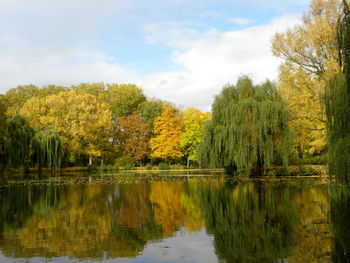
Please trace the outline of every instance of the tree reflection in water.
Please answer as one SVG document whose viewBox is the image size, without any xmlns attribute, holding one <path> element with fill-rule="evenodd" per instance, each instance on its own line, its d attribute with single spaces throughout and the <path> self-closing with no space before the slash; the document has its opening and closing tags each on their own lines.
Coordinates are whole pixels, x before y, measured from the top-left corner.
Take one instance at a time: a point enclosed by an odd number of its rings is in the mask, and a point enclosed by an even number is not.
<svg viewBox="0 0 350 263">
<path fill-rule="evenodd" d="M 175 235 L 180 230 L 183 235 L 189 235 L 193 232 L 205 229 L 208 235 L 213 236 L 213 243 L 219 262 L 249 262 L 253 261 L 272 262 L 288 259 L 289 262 L 330 262 L 333 254 L 333 261 L 341 261 L 349 252 L 349 236 L 347 235 L 350 199 L 344 195 L 340 198 L 331 198 L 329 203 L 327 188 L 320 185 L 293 180 L 254 180 L 242 182 L 229 183 L 222 179 L 194 179 L 113 184 L 94 184 L 55 186 L 22 186 L 0 188 L 0 249 L 3 255 L 12 258 L 30 258 L 36 256 L 47 258 L 66 256 L 76 259 L 98 260 L 125 257 L 136 257 L 142 254 L 147 242 L 157 242 Z M 335 233 L 333 240 L 328 221 L 329 211 Z"/>
</svg>

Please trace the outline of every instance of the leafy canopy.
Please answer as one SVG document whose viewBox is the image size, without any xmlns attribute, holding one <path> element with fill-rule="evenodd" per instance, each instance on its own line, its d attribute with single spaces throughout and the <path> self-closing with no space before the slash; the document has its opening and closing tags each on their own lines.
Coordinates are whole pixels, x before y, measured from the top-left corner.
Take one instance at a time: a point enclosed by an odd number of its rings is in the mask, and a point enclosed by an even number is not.
<svg viewBox="0 0 350 263">
<path fill-rule="evenodd" d="M 183 155 L 180 144 L 181 140 L 181 135 L 183 126 L 182 119 L 172 107 L 166 106 L 163 111 L 162 115 L 156 118 L 154 124 L 154 129 L 155 137 L 150 140 L 151 153 L 151 157 L 155 158 L 166 159 L 174 159 L 181 158 Z"/>
<path fill-rule="evenodd" d="M 212 119 L 206 125 L 203 142 L 200 146 L 199 155 L 199 159 L 202 166 L 233 168 L 255 170 L 256 175 L 263 173 L 264 167 L 272 164 L 280 156 L 286 165 L 291 147 L 291 134 L 288 127 L 288 113 L 276 89 L 274 84 L 268 81 L 260 85 L 253 85 L 252 80 L 247 77 L 241 77 L 235 86 L 226 86 L 215 100 L 212 106 Z"/>
</svg>

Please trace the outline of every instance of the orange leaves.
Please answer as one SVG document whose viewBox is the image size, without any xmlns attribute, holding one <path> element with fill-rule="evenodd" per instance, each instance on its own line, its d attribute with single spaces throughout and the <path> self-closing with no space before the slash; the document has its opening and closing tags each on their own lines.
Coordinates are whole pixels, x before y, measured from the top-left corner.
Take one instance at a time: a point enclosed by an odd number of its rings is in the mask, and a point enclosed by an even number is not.
<svg viewBox="0 0 350 263">
<path fill-rule="evenodd" d="M 138 115 L 134 114 L 132 115 L 124 116 L 120 118 L 120 127 L 123 144 L 123 152 L 127 155 L 134 158 L 136 160 L 140 160 L 150 152 L 149 146 L 150 130 L 149 125 L 145 122 L 143 118 Z"/>
</svg>

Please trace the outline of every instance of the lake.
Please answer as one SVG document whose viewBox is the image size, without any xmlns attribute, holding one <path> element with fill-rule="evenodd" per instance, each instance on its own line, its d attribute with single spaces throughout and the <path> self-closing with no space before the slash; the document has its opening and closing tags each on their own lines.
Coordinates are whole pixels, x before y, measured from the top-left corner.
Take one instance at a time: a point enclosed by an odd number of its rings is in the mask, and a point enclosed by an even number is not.
<svg viewBox="0 0 350 263">
<path fill-rule="evenodd" d="M 349 262 L 350 242 L 350 195 L 336 188 L 327 185 L 325 179 L 315 178 L 229 178 L 215 171 L 209 174 L 194 174 L 186 173 L 173 175 L 168 173 L 158 174 L 69 175 L 58 177 L 3 178 L 0 182 L 0 262 L 192 262 Z"/>
</svg>

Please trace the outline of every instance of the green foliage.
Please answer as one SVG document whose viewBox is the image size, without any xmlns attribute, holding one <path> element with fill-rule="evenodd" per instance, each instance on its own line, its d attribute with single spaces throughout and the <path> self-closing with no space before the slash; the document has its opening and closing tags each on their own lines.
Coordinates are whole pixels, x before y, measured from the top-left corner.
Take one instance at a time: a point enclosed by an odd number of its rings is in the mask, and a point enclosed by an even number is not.
<svg viewBox="0 0 350 263">
<path fill-rule="evenodd" d="M 142 89 L 133 84 L 107 84 L 107 90 L 104 95 L 104 100 L 108 101 L 112 109 L 113 113 L 116 117 L 119 117 L 132 114 L 137 112 L 140 104 L 146 100 L 145 96 Z"/>
<path fill-rule="evenodd" d="M 135 159 L 129 156 L 122 156 L 118 158 L 117 158 L 114 163 L 117 167 L 129 167 L 133 168 L 135 165 L 135 161 L 136 163 Z"/>
<path fill-rule="evenodd" d="M 96 165 L 92 164 L 88 164 L 87 167 L 87 168 L 89 172 L 92 171 L 96 171 Z"/>
<path fill-rule="evenodd" d="M 300 166 L 299 172 L 298 172 L 300 176 L 318 175 L 320 174 L 320 172 L 312 168 L 313 167 L 302 166 L 301 168 Z"/>
<path fill-rule="evenodd" d="M 277 167 L 279 168 L 275 168 L 272 172 L 273 172 L 273 175 L 278 176 L 290 176 L 291 174 L 289 170 L 287 169 L 289 168 L 283 167 Z"/>
<path fill-rule="evenodd" d="M 193 108 L 189 108 L 185 110 L 183 115 L 184 129 L 183 133 L 181 135 L 181 148 L 183 149 L 184 153 L 187 158 L 187 164 L 189 167 L 189 160 L 195 161 L 199 160 L 198 159 L 198 145 L 202 142 L 203 138 L 204 126 L 205 122 L 210 119 L 210 115 L 207 113 L 203 113 L 197 109 Z"/>
<path fill-rule="evenodd" d="M 19 165 L 23 167 L 28 167 L 30 162 L 31 144 L 32 137 L 33 137 L 35 132 L 30 126 L 26 117 L 23 116 L 17 113 L 8 117 L 7 124 L 4 137 L 5 145 L 5 155 L 7 159 L 7 163 L 9 166 L 16 167 Z"/>
<path fill-rule="evenodd" d="M 145 167 L 147 171 L 148 170 L 152 170 L 153 166 L 151 165 L 153 164 L 147 163 Z"/>
<path fill-rule="evenodd" d="M 213 243 L 220 262 L 278 262 L 278 259 L 287 258 L 293 243 L 292 235 L 299 223 L 300 219 L 299 207 L 297 202 L 292 202 L 292 191 L 287 187 L 282 188 L 267 186 L 264 185 L 264 190 L 261 190 L 261 185 L 250 183 L 248 184 L 227 185 L 219 186 L 208 184 L 204 187 L 199 188 L 199 197 L 201 210 L 204 212 L 207 233 L 214 236 Z M 280 206 L 277 204 L 284 204 Z"/>
<path fill-rule="evenodd" d="M 44 167 L 52 168 L 56 169 L 60 169 L 63 155 L 63 143 L 59 135 L 49 128 L 42 131 L 36 134 L 35 135 L 32 140 L 32 158 L 34 165 L 38 166 L 39 168 Z"/>
<path fill-rule="evenodd" d="M 126 163 L 124 167 L 124 170 L 133 170 L 135 167 L 134 163 Z"/>
<path fill-rule="evenodd" d="M 7 102 L 8 108 L 13 112 L 22 107 L 28 99 L 35 97 L 43 98 L 43 97 L 51 95 L 55 95 L 63 91 L 65 91 L 69 89 L 61 86 L 49 85 L 40 88 L 34 85 L 22 85 L 24 86 L 19 86 L 15 88 L 13 88 L 7 91 L 4 96 Z"/>
<path fill-rule="evenodd" d="M 237 82 L 236 86 L 226 86 L 215 100 L 212 106 L 212 120 L 208 122 L 205 128 L 204 140 L 199 149 L 199 159 L 201 166 L 218 167 L 224 167 L 233 171 L 236 169 L 243 170 L 250 170 L 256 175 L 264 174 L 265 166 L 272 165 L 277 157 L 282 157 L 284 165 L 287 165 L 290 154 L 291 156 L 293 138 L 292 134 L 288 127 L 288 113 L 276 89 L 274 84 L 268 81 L 260 85 L 253 85 L 252 81 L 247 77 L 241 77 Z"/>
<path fill-rule="evenodd" d="M 350 253 L 350 232 L 348 231 L 350 228 L 350 208 L 350 189 L 347 187 L 341 187 L 334 185 L 329 187 L 330 201 L 330 219 L 334 233 L 333 235 L 334 245 L 334 251 L 332 255 L 333 262 L 348 262 Z"/>
<path fill-rule="evenodd" d="M 99 97 L 103 96 L 103 95 L 106 90 L 104 83 L 100 82 L 102 83 L 81 83 L 78 85 L 74 85 L 70 88 L 73 90 L 80 93 L 86 93 Z"/>
<path fill-rule="evenodd" d="M 158 169 L 161 170 L 169 170 L 170 168 L 170 167 L 167 163 L 163 162 L 162 162 L 158 164 Z"/>
<path fill-rule="evenodd" d="M 102 171 L 107 171 L 107 165 L 102 164 L 102 165 L 99 166 L 99 170 Z"/>
<path fill-rule="evenodd" d="M 145 101 L 141 104 L 140 105 L 139 111 L 141 115 L 145 120 L 146 122 L 150 127 L 152 132 L 153 132 L 153 126 L 155 118 L 161 115 L 163 111 L 165 106 L 170 106 L 174 108 L 176 108 L 174 104 L 170 102 L 157 99 L 152 99 Z"/>
<path fill-rule="evenodd" d="M 328 120 L 327 124 L 328 132 L 329 158 L 329 170 L 331 174 L 335 175 L 337 182 L 343 184 L 350 185 L 350 140 L 349 136 L 350 132 L 350 123 L 349 119 L 350 113 L 350 11 L 347 2 L 343 0 L 343 12 L 340 20 L 339 27 L 338 37 L 340 64 L 343 73 L 329 81 L 326 90 L 325 102 L 326 106 L 326 112 Z"/>
<path fill-rule="evenodd" d="M 99 170 L 104 172 L 108 171 L 109 172 L 114 172 L 119 170 L 118 166 L 117 165 L 113 165 L 109 164 L 108 165 L 102 164 L 99 166 Z"/>
</svg>

